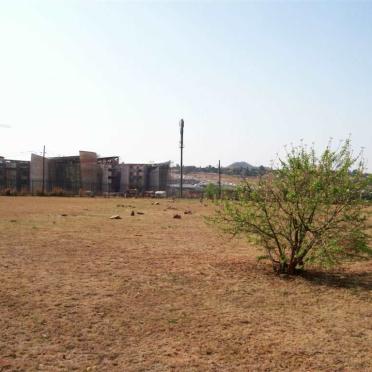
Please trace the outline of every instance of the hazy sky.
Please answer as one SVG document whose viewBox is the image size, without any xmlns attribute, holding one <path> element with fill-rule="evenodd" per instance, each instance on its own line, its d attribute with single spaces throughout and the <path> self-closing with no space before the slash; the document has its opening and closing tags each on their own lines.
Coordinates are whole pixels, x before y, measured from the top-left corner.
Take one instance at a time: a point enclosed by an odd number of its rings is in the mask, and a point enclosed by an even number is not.
<svg viewBox="0 0 372 372">
<path fill-rule="evenodd" d="M 258 165 L 268 165 L 285 144 L 296 143 L 301 139 L 322 149 L 331 137 L 337 142 L 351 133 L 355 150 L 364 146 L 371 170 L 372 158 L 372 2 L 282 2 L 241 2 L 203 1 L 184 2 L 60 1 L 0 0 L 0 124 L 12 126 L 0 129 L 0 156 L 29 160 L 31 151 L 40 152 L 45 143 L 48 156 L 77 154 L 79 149 L 95 151 L 104 156 L 119 155 L 124 162 L 139 162 L 172 160 L 178 162 L 179 130 L 178 123 L 181 117 L 185 119 L 185 163 L 199 165 L 216 164 L 220 158 L 223 165 L 242 160 Z"/>
</svg>

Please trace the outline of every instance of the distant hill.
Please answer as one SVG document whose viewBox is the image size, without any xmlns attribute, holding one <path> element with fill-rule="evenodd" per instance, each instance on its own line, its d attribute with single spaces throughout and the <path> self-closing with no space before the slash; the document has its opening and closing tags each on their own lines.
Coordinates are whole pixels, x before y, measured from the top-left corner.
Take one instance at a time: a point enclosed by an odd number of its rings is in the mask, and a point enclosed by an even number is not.
<svg viewBox="0 0 372 372">
<path fill-rule="evenodd" d="M 258 167 L 253 166 L 250 164 L 244 161 L 239 161 L 241 162 L 235 162 L 226 167 L 226 168 L 233 169 L 246 169 L 251 170 L 256 168 Z"/>
</svg>

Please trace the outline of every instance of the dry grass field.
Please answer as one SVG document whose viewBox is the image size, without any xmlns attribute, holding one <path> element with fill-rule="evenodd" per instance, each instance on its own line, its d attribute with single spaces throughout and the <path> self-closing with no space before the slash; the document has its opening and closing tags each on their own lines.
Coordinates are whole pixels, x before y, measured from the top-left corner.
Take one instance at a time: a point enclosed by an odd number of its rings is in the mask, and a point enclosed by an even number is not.
<svg viewBox="0 0 372 372">
<path fill-rule="evenodd" d="M 223 371 L 372 371 L 372 263 L 355 264 L 327 273 L 311 271 L 304 277 L 288 278 L 274 276 L 268 263 L 256 263 L 257 251 L 242 240 L 231 240 L 204 222 L 204 217 L 214 209 L 196 201 L 178 201 L 160 200 L 158 205 L 153 205 L 153 199 L 132 199 L 1 197 L 0 205 L 0 371 Z M 113 220 L 108 218 L 118 213 L 123 219 Z M 173 219 L 174 213 L 179 213 L 183 218 Z M 131 210 L 144 213 L 131 216 Z M 184 210 L 191 210 L 193 214 L 184 214 Z"/>
</svg>

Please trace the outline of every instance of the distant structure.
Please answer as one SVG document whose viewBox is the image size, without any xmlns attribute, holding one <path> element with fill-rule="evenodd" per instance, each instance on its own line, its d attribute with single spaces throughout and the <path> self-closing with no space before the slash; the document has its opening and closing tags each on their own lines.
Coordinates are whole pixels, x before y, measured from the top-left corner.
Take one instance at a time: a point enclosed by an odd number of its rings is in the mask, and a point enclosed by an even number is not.
<svg viewBox="0 0 372 372">
<path fill-rule="evenodd" d="M 147 169 L 147 164 L 123 164 L 120 171 L 121 175 L 120 187 L 121 187 L 120 191 L 123 193 L 127 193 L 131 190 L 135 190 L 140 193 L 145 191 L 146 187 Z"/>
<path fill-rule="evenodd" d="M 82 189 L 91 191 L 96 193 L 101 191 L 98 187 L 98 171 L 97 156 L 95 152 L 80 151 L 79 156 L 72 156 L 44 158 L 41 156 L 34 154 L 31 155 L 30 175 L 30 187 L 31 193 L 39 193 L 43 188 L 44 181 L 45 192 L 48 193 L 55 191 L 62 190 L 67 193 L 74 194 L 78 194 Z"/>
<path fill-rule="evenodd" d="M 125 194 L 131 190 L 137 190 L 138 193 L 143 193 L 146 191 L 166 191 L 169 183 L 169 178 L 170 162 L 158 164 L 121 164 L 121 172 L 120 191 Z"/>
<path fill-rule="evenodd" d="M 140 195 L 150 191 L 167 191 L 169 184 L 170 162 L 158 164 L 120 164 L 118 156 L 104 157 L 97 157 L 96 152 L 80 151 L 78 156 L 46 157 L 35 154 L 31 154 L 31 161 L 8 160 L 0 156 L 0 191 L 7 189 L 18 192 L 22 191 L 40 195 L 44 189 L 45 194 L 57 194 L 61 193 L 75 195 L 88 192 L 96 195 L 118 193 L 124 194 L 133 193 Z"/>
<path fill-rule="evenodd" d="M 170 180 L 170 162 L 166 162 L 164 163 L 156 164 L 148 166 L 148 183 L 147 188 L 152 191 L 166 191 L 169 186 Z"/>
<path fill-rule="evenodd" d="M 18 192 L 28 192 L 29 188 L 30 172 L 30 162 L 28 161 L 6 159 L 0 156 L 0 189 L 10 189 L 15 190 Z"/>
<path fill-rule="evenodd" d="M 112 157 L 102 157 L 97 159 L 98 169 L 98 181 L 101 186 L 100 192 L 105 193 L 120 192 L 120 176 L 119 157 L 114 156 Z"/>
</svg>

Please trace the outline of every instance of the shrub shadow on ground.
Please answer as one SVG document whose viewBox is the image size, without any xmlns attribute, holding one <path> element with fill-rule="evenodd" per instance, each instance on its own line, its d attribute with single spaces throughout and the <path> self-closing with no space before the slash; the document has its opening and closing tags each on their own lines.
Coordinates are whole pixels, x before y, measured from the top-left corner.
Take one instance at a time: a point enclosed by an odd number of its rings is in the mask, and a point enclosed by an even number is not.
<svg viewBox="0 0 372 372">
<path fill-rule="evenodd" d="M 270 264 L 268 264 L 255 262 L 248 259 L 238 259 L 234 260 L 230 260 L 218 263 L 215 267 L 225 272 L 231 277 L 237 277 L 262 276 L 272 280 L 275 278 L 291 282 L 297 278 L 301 278 L 310 284 L 330 287 L 331 288 L 340 288 L 367 291 L 372 291 L 372 270 L 368 270 L 358 271 L 354 270 L 350 271 L 343 270 L 335 271 L 325 271 L 313 269 L 309 269 L 298 273 L 298 275 L 291 276 L 282 274 L 282 275 L 275 273 Z"/>
<path fill-rule="evenodd" d="M 314 270 L 309 270 L 301 273 L 301 277 L 306 280 L 314 284 L 320 285 L 324 285 L 336 288 L 341 288 L 356 289 L 363 290 L 372 291 L 372 271 L 354 272 L 329 272 Z"/>
</svg>

